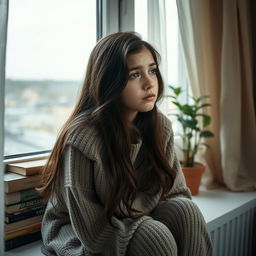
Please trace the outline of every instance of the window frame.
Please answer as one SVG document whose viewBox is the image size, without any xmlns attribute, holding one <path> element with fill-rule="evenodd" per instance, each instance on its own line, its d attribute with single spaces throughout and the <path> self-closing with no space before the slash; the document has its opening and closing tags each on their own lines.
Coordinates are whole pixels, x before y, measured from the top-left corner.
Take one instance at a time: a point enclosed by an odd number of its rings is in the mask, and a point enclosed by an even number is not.
<svg viewBox="0 0 256 256">
<path fill-rule="evenodd" d="M 4 148 L 4 124 L 5 102 L 5 73 L 6 51 L 6 44 L 2 44 L 0 48 L 1 59 L 0 60 L 0 69 L 1 74 L 0 79 L 0 208 L 2 209 L 0 212 L 0 220 L 1 218 L 0 227 L 0 255 L 4 255 L 4 199 L 4 180 L 3 182 L 4 172 L 3 156 Z M 0 18 L 0 32 L 5 40 L 6 42 L 7 34 L 8 12 L 8 0 L 2 0 L 0 6 L 0 12 L 2 13 L 6 13 L 5 17 Z"/>
</svg>

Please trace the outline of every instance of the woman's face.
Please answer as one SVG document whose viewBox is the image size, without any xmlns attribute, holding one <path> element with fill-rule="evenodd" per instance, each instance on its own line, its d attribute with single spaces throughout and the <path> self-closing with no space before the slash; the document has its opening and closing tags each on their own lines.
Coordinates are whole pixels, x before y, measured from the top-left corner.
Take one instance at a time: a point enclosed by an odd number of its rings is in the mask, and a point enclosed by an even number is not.
<svg viewBox="0 0 256 256">
<path fill-rule="evenodd" d="M 128 81 L 120 96 L 123 111 L 127 120 L 132 121 L 134 120 L 138 112 L 147 112 L 153 109 L 157 98 L 158 92 L 158 84 L 157 73 L 158 71 L 157 66 L 151 53 L 148 49 L 144 47 L 141 51 L 131 54 L 127 57 L 127 61 L 129 76 Z"/>
</svg>

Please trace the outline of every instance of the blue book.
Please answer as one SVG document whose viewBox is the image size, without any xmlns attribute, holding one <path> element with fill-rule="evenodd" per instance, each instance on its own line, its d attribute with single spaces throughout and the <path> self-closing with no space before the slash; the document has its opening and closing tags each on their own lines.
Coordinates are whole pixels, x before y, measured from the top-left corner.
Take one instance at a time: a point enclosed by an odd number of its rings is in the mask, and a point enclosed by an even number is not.
<svg viewBox="0 0 256 256">
<path fill-rule="evenodd" d="M 35 209 L 30 209 L 26 211 L 13 213 L 5 213 L 5 223 L 8 224 L 23 220 L 32 217 L 42 215 L 44 214 L 46 206 L 44 204 L 44 206 L 33 208 Z"/>
</svg>

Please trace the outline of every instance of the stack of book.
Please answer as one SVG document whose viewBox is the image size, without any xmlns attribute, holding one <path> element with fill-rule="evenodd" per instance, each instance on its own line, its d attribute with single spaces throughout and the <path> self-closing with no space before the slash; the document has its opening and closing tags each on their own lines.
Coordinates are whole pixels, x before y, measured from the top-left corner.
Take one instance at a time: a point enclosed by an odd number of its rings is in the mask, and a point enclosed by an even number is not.
<svg viewBox="0 0 256 256">
<path fill-rule="evenodd" d="M 39 160 L 19 163 L 7 164 L 7 171 L 4 176 L 5 190 L 5 250 L 9 250 L 17 247 L 37 240 L 41 238 L 41 223 L 45 208 L 45 203 L 42 197 L 37 192 L 35 188 L 40 186 L 40 173 L 47 160 Z"/>
</svg>

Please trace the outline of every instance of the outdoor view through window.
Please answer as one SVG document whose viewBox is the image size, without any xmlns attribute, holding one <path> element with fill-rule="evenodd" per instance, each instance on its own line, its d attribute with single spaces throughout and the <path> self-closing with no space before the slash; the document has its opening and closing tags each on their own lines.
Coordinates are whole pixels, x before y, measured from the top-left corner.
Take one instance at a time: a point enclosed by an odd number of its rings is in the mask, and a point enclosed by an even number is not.
<svg viewBox="0 0 256 256">
<path fill-rule="evenodd" d="M 96 0 L 86 0 L 66 1 L 60 0 L 9 0 L 9 12 L 6 69 L 5 123 L 5 144 L 4 155 L 10 155 L 26 153 L 51 149 L 54 143 L 59 129 L 70 113 L 76 100 L 84 76 L 88 58 L 91 51 L 96 42 Z"/>
</svg>

